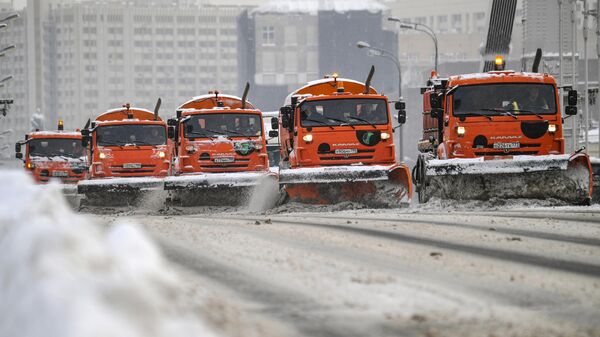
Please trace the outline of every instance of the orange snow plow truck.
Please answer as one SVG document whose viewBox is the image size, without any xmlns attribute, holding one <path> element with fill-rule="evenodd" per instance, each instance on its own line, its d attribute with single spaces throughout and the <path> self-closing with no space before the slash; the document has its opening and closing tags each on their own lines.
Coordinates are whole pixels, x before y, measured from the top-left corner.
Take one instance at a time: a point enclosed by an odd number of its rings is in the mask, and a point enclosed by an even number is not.
<svg viewBox="0 0 600 337">
<path fill-rule="evenodd" d="M 556 80 L 548 74 L 536 73 L 541 52 L 532 73 L 504 71 L 504 61 L 500 57 L 496 59 L 496 70 L 490 72 L 452 76 L 448 78 L 439 78 L 433 72 L 427 87 L 423 89 L 423 137 L 418 144 L 420 155 L 412 174 L 420 202 L 426 202 L 432 197 L 462 200 L 466 199 L 487 200 L 491 198 L 509 199 L 513 198 L 546 199 L 552 198 L 574 204 L 589 204 L 592 193 L 592 180 L 590 160 L 586 154 L 579 152 L 566 154 L 563 133 L 563 119 Z M 569 90 L 565 112 L 566 118 L 577 114 L 577 91 Z"/>
<path fill-rule="evenodd" d="M 393 138 L 392 118 L 387 97 L 379 94 L 370 84 L 374 71 L 373 66 L 366 82 L 362 83 L 352 80 L 333 77 L 311 82 L 290 94 L 280 112 L 280 123 L 279 127 L 281 156 L 279 176 L 279 180 L 290 201 L 296 201 L 306 203 L 329 204 L 347 201 L 359 202 L 376 207 L 395 207 L 411 200 L 411 184 L 409 170 L 406 165 L 397 163 Z M 403 102 L 397 102 L 398 122 L 404 124 L 406 117 Z M 272 128 L 277 127 L 278 120 L 274 118 Z"/>
<path fill-rule="evenodd" d="M 167 122 L 176 129 L 176 143 L 177 159 L 174 166 L 175 175 L 165 179 L 165 190 L 169 191 L 171 203 L 187 206 L 204 205 L 238 205 L 248 203 L 253 190 L 260 185 L 266 187 L 271 186 L 271 192 L 261 196 L 261 200 L 276 200 L 278 191 L 275 173 L 270 171 L 261 111 L 255 108 L 247 99 L 249 85 L 247 84 L 242 98 L 221 94 L 216 91 L 196 97 L 180 106 L 176 117 Z M 269 137 L 277 137 L 277 131 L 271 131 Z"/>
<path fill-rule="evenodd" d="M 173 146 L 170 140 L 174 135 L 174 130 L 167 125 L 157 114 L 161 102 L 159 98 L 154 112 L 125 104 L 122 108 L 110 110 L 98 116 L 81 131 L 83 138 L 84 145 L 89 146 L 90 180 L 81 181 L 78 185 L 78 193 L 85 195 L 84 203 L 91 205 L 126 205 L 136 203 L 145 191 L 162 190 L 165 177 L 171 173 L 171 164 L 173 152 Z"/>
<path fill-rule="evenodd" d="M 76 184 L 78 181 L 86 178 L 87 168 L 87 159 L 82 144 L 80 132 L 70 132 L 64 131 L 62 119 L 58 124 L 58 131 L 38 131 L 27 134 L 24 141 L 17 142 L 15 148 L 16 154 L 16 158 L 23 160 L 24 166 L 32 175 L 36 182 L 45 183 L 52 179 L 56 179 L 66 184 Z M 24 155 L 22 152 L 23 145 L 25 149 Z"/>
</svg>

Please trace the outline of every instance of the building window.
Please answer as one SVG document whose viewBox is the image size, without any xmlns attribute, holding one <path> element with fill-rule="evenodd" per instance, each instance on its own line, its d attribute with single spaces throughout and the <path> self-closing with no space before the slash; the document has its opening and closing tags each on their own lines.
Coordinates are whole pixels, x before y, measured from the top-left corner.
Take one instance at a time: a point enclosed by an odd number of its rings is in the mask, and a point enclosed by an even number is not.
<svg viewBox="0 0 600 337">
<path fill-rule="evenodd" d="M 455 33 L 462 33 L 463 29 L 462 28 L 462 15 L 460 14 L 453 14 L 451 18 L 452 32 Z"/>
<path fill-rule="evenodd" d="M 442 15 L 437 17 L 438 29 L 439 32 L 442 33 L 446 33 L 448 30 L 448 16 L 444 15 Z"/>
<path fill-rule="evenodd" d="M 481 32 L 485 31 L 485 25 L 486 27 L 485 18 L 485 12 L 478 12 L 473 15 L 474 23 L 474 27 L 477 32 Z"/>
<path fill-rule="evenodd" d="M 272 26 L 264 26 L 266 27 L 262 27 L 262 35 L 263 45 L 275 45 L 275 36 L 274 27 Z"/>
</svg>

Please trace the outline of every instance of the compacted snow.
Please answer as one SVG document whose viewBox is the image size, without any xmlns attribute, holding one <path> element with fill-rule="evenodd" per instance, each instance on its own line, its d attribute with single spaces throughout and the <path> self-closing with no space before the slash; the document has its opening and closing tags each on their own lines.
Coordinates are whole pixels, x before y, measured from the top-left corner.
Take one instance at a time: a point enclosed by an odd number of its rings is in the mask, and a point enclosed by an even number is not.
<svg viewBox="0 0 600 337">
<path fill-rule="evenodd" d="M 37 186 L 22 171 L 3 171 L 0 178 L 0 336 L 41 337 L 75 337 L 98 336 L 126 337 L 149 336 L 214 336 L 199 316 L 186 306 L 178 278 L 169 268 L 158 249 L 137 226 L 129 223 L 118 223 L 105 233 L 84 216 L 74 214 L 65 201 L 57 185 Z"/>
</svg>

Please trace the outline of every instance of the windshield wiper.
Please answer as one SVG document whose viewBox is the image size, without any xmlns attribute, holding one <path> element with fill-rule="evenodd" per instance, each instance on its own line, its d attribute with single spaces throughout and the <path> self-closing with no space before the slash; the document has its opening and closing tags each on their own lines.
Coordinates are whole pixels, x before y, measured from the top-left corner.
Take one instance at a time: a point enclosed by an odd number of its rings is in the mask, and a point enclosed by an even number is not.
<svg viewBox="0 0 600 337">
<path fill-rule="evenodd" d="M 351 124 L 344 120 L 339 119 L 331 117 L 326 116 L 324 117 L 330 120 L 336 121 L 341 123 L 340 126 L 342 126 L 346 125 L 347 126 L 351 126 L 354 130 L 355 128 L 355 126 L 351 125 Z"/>
<path fill-rule="evenodd" d="M 530 113 L 536 116 L 541 119 L 544 119 L 544 117 L 538 114 L 531 110 L 515 109 L 507 109 L 507 111 L 520 112 Z"/>
<path fill-rule="evenodd" d="M 354 117 L 350 116 L 347 118 L 351 119 L 361 121 L 366 123 L 370 125 L 375 129 L 377 129 L 376 125 L 367 120 L 357 117 Z"/>
<path fill-rule="evenodd" d="M 329 124 L 322 121 L 306 118 L 308 119 L 303 119 L 303 121 L 309 121 L 318 123 L 322 125 L 327 126 L 332 129 L 333 129 L 335 128 L 331 125 L 329 125 Z"/>
<path fill-rule="evenodd" d="M 122 148 L 125 145 L 123 144 L 115 142 L 117 141 L 112 142 L 106 141 L 102 141 L 97 145 L 102 146 L 118 146 Z"/>
<path fill-rule="evenodd" d="M 485 108 L 480 110 L 487 111 L 492 111 L 497 112 L 510 116 L 515 119 L 518 119 L 518 117 L 513 114 L 509 112 L 510 111 L 506 109 L 494 108 Z"/>
<path fill-rule="evenodd" d="M 143 145 L 152 146 L 165 145 L 163 144 L 154 144 L 144 141 L 140 140 L 137 140 L 132 142 L 135 146 Z"/>
<path fill-rule="evenodd" d="M 217 138 L 213 135 L 209 134 L 205 132 L 188 131 L 186 134 L 186 136 L 193 135 L 201 136 L 202 137 L 207 137 L 211 139 L 215 139 Z M 214 132 L 216 131 L 211 131 Z"/>
<path fill-rule="evenodd" d="M 473 111 L 465 113 L 465 115 L 475 115 L 482 116 L 488 118 L 491 122 L 493 119 L 493 118 L 487 114 L 476 111 Z M 478 109 L 481 110 L 487 110 L 485 109 Z M 496 111 L 494 110 L 489 110 L 492 111 Z"/>
<path fill-rule="evenodd" d="M 233 130 L 226 130 L 228 131 L 226 132 L 233 133 L 242 137 L 247 137 L 245 138 L 251 139 L 252 136 L 249 136 L 237 131 Z"/>
</svg>

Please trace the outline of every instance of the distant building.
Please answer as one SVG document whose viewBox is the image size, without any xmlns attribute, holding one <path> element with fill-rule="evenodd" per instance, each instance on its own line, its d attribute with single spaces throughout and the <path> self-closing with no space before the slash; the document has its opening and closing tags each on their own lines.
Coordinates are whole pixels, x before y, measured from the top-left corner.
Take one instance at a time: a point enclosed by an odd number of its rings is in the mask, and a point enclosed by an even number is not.
<svg viewBox="0 0 600 337">
<path fill-rule="evenodd" d="M 384 29 L 384 21 L 389 9 L 376 1 L 338 0 L 321 1 L 315 0 L 275 0 L 267 3 L 241 16 L 239 21 L 240 45 L 239 53 L 240 67 L 240 82 L 250 81 L 254 88 L 251 94 L 254 103 L 266 110 L 276 110 L 281 106 L 288 93 L 310 81 L 335 72 L 341 76 L 361 80 L 365 80 L 372 63 L 377 67 L 373 83 L 374 87 L 397 98 L 398 78 L 396 67 L 389 60 L 379 57 L 369 57 L 365 50 L 360 50 L 355 46 L 358 41 L 365 41 L 376 47 L 388 49 L 395 56 L 397 49 L 397 38 L 395 32 Z"/>
<path fill-rule="evenodd" d="M 13 96 L 16 102 L 9 115 L 2 120 L 2 125 L 14 130 L 11 141 L 21 138 L 30 129 L 29 119 L 36 110 L 45 116 L 47 128 L 54 127 L 58 119 L 64 119 L 66 128 L 82 127 L 86 120 L 110 108 L 118 107 L 127 102 L 152 110 L 159 96 L 163 101 L 161 112 L 163 116 L 173 115 L 176 107 L 190 98 L 214 89 L 234 93 L 238 93 L 237 37 L 237 19 L 240 13 L 249 7 L 231 6 L 207 6 L 197 7 L 189 1 L 181 1 L 179 6 L 172 5 L 174 1 L 157 0 L 153 1 L 88 1 L 76 2 L 60 0 L 30 0 L 20 19 L 11 21 L 8 29 L 0 31 L 4 43 L 14 42 L 18 47 L 0 61 L 2 73 L 13 74 L 14 78 L 1 93 Z"/>
<path fill-rule="evenodd" d="M 392 14 L 403 21 L 427 25 L 436 33 L 439 44 L 439 72 L 443 75 L 451 75 L 449 71 L 459 69 L 465 72 L 472 72 L 481 71 L 478 63 L 481 59 L 481 47 L 485 40 L 489 22 L 490 0 L 448 0 L 444 1 L 430 0 L 422 0 L 417 2 L 410 0 L 397 0 L 393 3 Z M 422 32 L 409 29 L 401 29 L 399 36 L 399 55 L 403 65 L 407 68 L 405 81 L 407 86 L 418 87 L 425 82 L 434 64 L 434 46 L 431 38 Z M 513 30 L 513 38 L 509 60 L 516 60 L 520 62 L 521 53 L 522 1 L 518 1 Z"/>
</svg>

